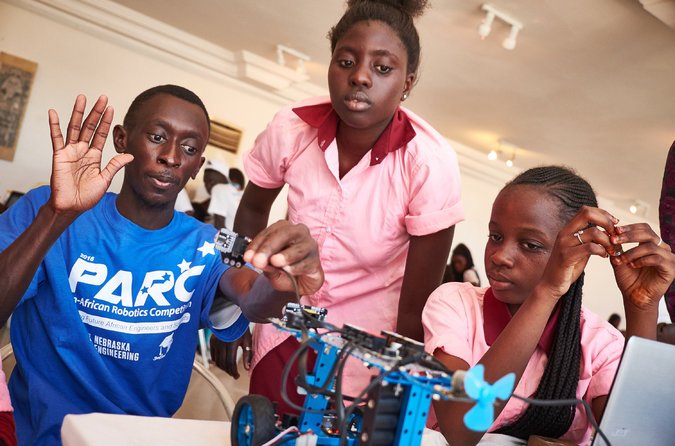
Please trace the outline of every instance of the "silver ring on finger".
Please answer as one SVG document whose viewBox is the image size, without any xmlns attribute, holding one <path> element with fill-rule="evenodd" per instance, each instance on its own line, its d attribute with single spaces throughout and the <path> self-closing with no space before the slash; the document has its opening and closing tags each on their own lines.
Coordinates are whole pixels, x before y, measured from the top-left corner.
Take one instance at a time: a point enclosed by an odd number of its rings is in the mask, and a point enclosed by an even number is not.
<svg viewBox="0 0 675 446">
<path fill-rule="evenodd" d="M 580 243 L 580 244 L 584 244 L 584 242 L 581 236 L 584 232 L 584 230 L 578 230 L 580 231 L 576 231 L 573 235 L 574 236 L 577 238 Z"/>
</svg>

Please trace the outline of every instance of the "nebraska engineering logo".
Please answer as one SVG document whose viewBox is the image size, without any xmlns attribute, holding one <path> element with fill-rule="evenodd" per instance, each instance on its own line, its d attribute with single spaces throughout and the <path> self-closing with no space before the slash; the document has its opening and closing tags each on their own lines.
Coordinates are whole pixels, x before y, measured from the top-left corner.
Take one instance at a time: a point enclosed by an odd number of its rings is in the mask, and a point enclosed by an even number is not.
<svg viewBox="0 0 675 446">
<path fill-rule="evenodd" d="M 69 272 L 69 283 L 74 301 L 78 307 L 80 316 L 84 324 L 111 332 L 109 336 L 114 337 L 114 332 L 128 334 L 167 334 L 159 342 L 153 360 L 163 359 L 171 347 L 175 330 L 182 324 L 190 321 L 190 314 L 187 310 L 192 306 L 191 299 L 195 290 L 187 287 L 188 279 L 200 276 L 205 269 L 205 265 L 192 266 L 192 262 L 183 259 L 177 266 L 177 271 L 165 270 L 146 271 L 139 289 L 134 295 L 133 288 L 134 273 L 124 270 L 110 271 L 107 264 L 94 262 L 94 257 L 82 253 Z M 125 360 L 139 361 L 139 354 L 133 351 L 129 342 L 110 339 L 96 335 L 91 340 L 99 354 Z M 75 294 L 79 283 L 97 287 L 94 295 L 90 297 L 82 297 Z M 203 257 L 215 254 L 214 243 L 205 242 L 199 249 Z M 143 317 L 143 322 L 132 321 Z M 196 284 L 198 280 L 192 280 L 190 284 Z"/>
</svg>

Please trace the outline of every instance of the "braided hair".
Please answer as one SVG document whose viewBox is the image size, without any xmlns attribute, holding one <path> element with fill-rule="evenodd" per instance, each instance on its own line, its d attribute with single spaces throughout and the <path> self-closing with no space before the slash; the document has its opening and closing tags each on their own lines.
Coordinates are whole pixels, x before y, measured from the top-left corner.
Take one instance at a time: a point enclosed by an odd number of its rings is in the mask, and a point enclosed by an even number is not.
<svg viewBox="0 0 675 446">
<path fill-rule="evenodd" d="M 327 33 L 331 43 L 331 53 L 335 50 L 337 43 L 356 23 L 364 21 L 380 21 L 386 24 L 394 30 L 406 48 L 408 57 L 407 74 L 416 73 L 420 59 L 420 47 L 419 36 L 413 22 L 413 18 L 420 16 L 428 5 L 428 0 L 347 0 L 348 8 L 338 23 Z"/>
<path fill-rule="evenodd" d="M 584 279 L 584 272 L 559 300 L 560 312 L 554 340 L 542 378 L 534 397 L 543 400 L 564 399 L 575 399 L 579 379 L 581 342 L 580 329 L 580 317 L 582 290 Z M 542 189 L 559 202 L 559 218 L 564 222 L 568 222 L 583 205 L 597 207 L 597 198 L 590 184 L 570 169 L 558 166 L 545 166 L 526 170 L 506 185 L 504 189 L 519 185 L 526 185 Z M 501 427 L 497 432 L 527 440 L 532 435 L 540 435 L 557 439 L 568 431 L 574 419 L 575 408 L 568 406 L 536 406 L 530 405 L 520 417 L 511 424 Z"/>
</svg>

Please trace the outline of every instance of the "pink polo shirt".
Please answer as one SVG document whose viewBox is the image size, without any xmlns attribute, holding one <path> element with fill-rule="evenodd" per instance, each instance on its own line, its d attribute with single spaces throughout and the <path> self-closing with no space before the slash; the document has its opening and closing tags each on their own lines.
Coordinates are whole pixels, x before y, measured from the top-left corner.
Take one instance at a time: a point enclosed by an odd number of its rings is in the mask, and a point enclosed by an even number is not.
<svg viewBox="0 0 675 446">
<path fill-rule="evenodd" d="M 440 286 L 430 297 L 425 307 L 422 319 L 425 331 L 425 349 L 432 354 L 437 349 L 464 360 L 471 366 L 476 365 L 489 348 L 486 338 L 486 330 L 490 338 L 493 328 L 485 323 L 500 325 L 500 315 L 484 316 L 483 308 L 485 294 L 488 288 L 478 288 L 466 283 L 447 283 Z M 582 306 L 580 318 L 581 344 L 580 377 L 576 393 L 577 399 L 584 399 L 590 404 L 594 398 L 608 394 L 618 367 L 624 345 L 624 336 L 603 319 Z M 514 393 L 527 397 L 533 397 L 537 389 L 547 363 L 547 354 L 541 347 L 547 337 L 545 333 L 529 362 Z M 588 421 L 582 406 L 577 406 L 574 420 L 568 432 L 561 438 L 580 444 L 588 444 L 593 428 Z M 516 420 L 526 408 L 526 403 L 516 399 L 510 399 L 489 430 L 493 431 Z M 436 419 L 434 414 L 430 414 L 428 426 L 435 426 Z"/>
<path fill-rule="evenodd" d="M 303 303 L 329 308 L 327 320 L 339 326 L 346 322 L 376 333 L 395 329 L 398 305 L 410 237 L 432 234 L 456 224 L 465 217 L 460 197 L 460 179 L 456 154 L 445 139 L 428 124 L 408 110 L 400 109 L 373 148 L 343 178 L 339 177 L 338 154 L 335 136 L 338 119 L 327 97 L 314 98 L 281 110 L 256 140 L 253 148 L 243 159 L 246 173 L 252 182 L 263 188 L 276 188 L 289 184 L 288 207 L 290 221 L 307 225 L 312 235 L 318 242 L 325 279 L 323 287 L 313 295 L 303 297 Z M 267 352 L 289 336 L 269 325 L 256 325 L 253 367 Z M 368 375 L 348 366 L 345 379 L 347 393 L 356 393 L 367 385 Z"/>
<path fill-rule="evenodd" d="M 13 410 L 11 403 L 10 396 L 7 385 L 6 377 L 1 368 L 0 371 L 0 412 L 12 412 Z M 2 359 L 0 355 L 0 363 Z"/>
</svg>

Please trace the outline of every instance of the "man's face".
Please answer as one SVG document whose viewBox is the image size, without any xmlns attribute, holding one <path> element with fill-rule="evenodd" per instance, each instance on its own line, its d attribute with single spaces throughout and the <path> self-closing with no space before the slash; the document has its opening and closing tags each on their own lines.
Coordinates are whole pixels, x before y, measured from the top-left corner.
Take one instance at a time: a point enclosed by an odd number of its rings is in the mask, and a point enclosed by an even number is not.
<svg viewBox="0 0 675 446">
<path fill-rule="evenodd" d="M 168 94 L 161 93 L 151 98 L 137 109 L 131 128 L 116 126 L 114 139 L 116 150 L 134 155 L 134 159 L 126 168 L 122 192 L 131 194 L 145 205 L 152 207 L 173 206 L 177 195 L 190 178 L 195 178 L 204 160 L 203 153 L 208 140 L 209 124 L 204 112 L 199 106 Z"/>
</svg>

